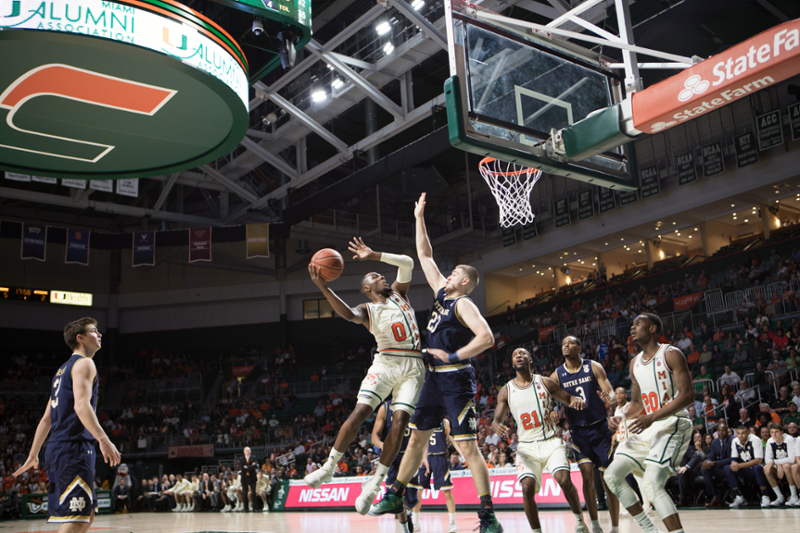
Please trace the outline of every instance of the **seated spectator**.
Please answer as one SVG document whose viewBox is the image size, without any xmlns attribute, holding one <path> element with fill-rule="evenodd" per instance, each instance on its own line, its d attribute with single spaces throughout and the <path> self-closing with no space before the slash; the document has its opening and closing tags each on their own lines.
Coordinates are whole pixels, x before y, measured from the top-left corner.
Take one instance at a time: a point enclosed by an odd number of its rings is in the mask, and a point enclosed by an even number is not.
<svg viewBox="0 0 800 533">
<path fill-rule="evenodd" d="M 735 394 L 735 398 L 739 405 L 748 405 L 756 400 L 757 394 L 755 388 L 748 388 L 745 380 L 741 380 L 739 384 L 739 388 Z"/>
<path fill-rule="evenodd" d="M 713 377 L 709 371 L 707 370 L 706 366 L 701 366 L 699 374 L 695 378 L 695 392 L 703 392 L 704 387 L 708 386 L 708 382 L 702 380 L 712 380 L 713 382 Z"/>
<path fill-rule="evenodd" d="M 733 425 L 735 425 L 738 427 L 749 427 L 754 425 L 754 422 L 750 419 L 748 410 L 744 408 L 739 408 L 739 417 Z"/>
<path fill-rule="evenodd" d="M 698 363 L 702 365 L 705 365 L 713 360 L 713 355 L 712 351 L 708 348 L 707 344 L 703 344 Z"/>
<path fill-rule="evenodd" d="M 779 415 L 771 411 L 769 404 L 765 403 L 761 403 L 759 406 L 759 411 L 758 420 L 756 423 L 756 427 L 760 427 L 764 425 L 761 421 L 762 414 L 766 418 L 768 422 L 780 423 L 780 419 Z"/>
<path fill-rule="evenodd" d="M 718 425 L 718 438 L 714 439 L 712 443 L 710 452 L 701 467 L 703 477 L 705 482 L 707 493 L 712 499 L 706 504 L 706 508 L 721 508 L 723 503 L 716 485 L 716 480 L 725 480 L 725 474 L 724 467 L 728 465 L 732 462 L 731 454 L 732 442 L 733 438 L 729 433 L 727 423 L 722 419 Z"/>
<path fill-rule="evenodd" d="M 764 467 L 764 472 L 769 483 L 778 498 L 770 505 L 779 506 L 785 503 L 790 506 L 797 506 L 800 502 L 797 491 L 796 482 L 792 475 L 792 467 L 795 463 L 795 442 L 790 436 L 784 433 L 780 423 L 770 423 L 769 427 L 770 437 L 765 446 Z M 778 485 L 778 479 L 787 479 L 789 485 L 791 496 L 787 503 Z"/>
<path fill-rule="evenodd" d="M 776 349 L 772 353 L 772 360 L 766 370 L 772 374 L 767 375 L 767 380 L 770 386 L 775 381 L 779 387 L 788 375 L 788 370 L 785 365 L 783 360 L 780 358 L 780 354 Z"/>
<path fill-rule="evenodd" d="M 789 339 L 784 333 L 783 329 L 778 329 L 775 335 L 772 339 L 773 345 L 773 349 L 781 350 L 785 350 L 788 344 Z"/>
<path fill-rule="evenodd" d="M 791 383 L 792 386 L 793 396 L 791 401 L 795 403 L 800 407 L 800 384 L 796 381 Z"/>
<path fill-rule="evenodd" d="M 761 507 L 765 508 L 770 506 L 770 495 L 768 482 L 765 476 L 762 464 L 764 451 L 759 438 L 750 434 L 745 426 L 741 426 L 736 429 L 737 436 L 732 441 L 731 457 L 732 461 L 728 466 L 724 467 L 725 474 L 732 491 L 735 496 L 734 502 L 730 504 L 730 508 L 737 508 L 747 503 L 741 490 L 740 479 L 755 482 L 761 491 L 762 496 Z"/>
<path fill-rule="evenodd" d="M 676 347 L 685 352 L 692 346 L 692 339 L 688 338 L 685 333 L 681 333 L 680 340 L 676 343 Z"/>
<path fill-rule="evenodd" d="M 689 352 L 687 356 L 687 360 L 688 364 L 693 365 L 699 363 L 700 357 L 701 354 L 695 348 L 694 344 L 690 344 L 690 345 L 687 351 Z"/>
<path fill-rule="evenodd" d="M 796 403 L 790 401 L 788 404 L 788 414 L 784 415 L 783 420 L 783 425 L 786 427 L 793 423 L 800 426 L 800 414 L 798 414 L 798 407 Z"/>
<path fill-rule="evenodd" d="M 726 365 L 724 367 L 724 374 L 720 377 L 719 381 L 720 385 L 728 385 L 732 387 L 737 385 L 740 383 L 741 379 L 739 375 L 731 370 L 730 366 Z"/>
<path fill-rule="evenodd" d="M 694 406 L 689 406 L 688 411 L 689 417 L 692 422 L 693 426 L 693 430 L 698 431 L 705 431 L 705 425 L 702 417 L 698 416 L 696 410 Z"/>
<path fill-rule="evenodd" d="M 720 341 L 724 340 L 725 336 L 725 335 L 721 327 L 718 327 L 714 335 L 713 336 L 713 340 L 716 341 Z"/>
<path fill-rule="evenodd" d="M 748 353 L 743 347 L 742 343 L 737 343 L 736 347 L 736 351 L 733 356 L 732 363 L 735 365 L 740 365 L 748 360 Z"/>
<path fill-rule="evenodd" d="M 679 499 L 677 503 L 677 507 L 687 507 L 694 499 L 692 487 L 694 480 L 700 472 L 700 466 L 705 458 L 702 453 L 698 453 L 698 449 L 697 445 L 702 441 L 702 434 L 698 431 L 693 432 L 693 444 L 689 446 L 683 456 L 679 467 L 676 472 L 679 486 Z"/>
</svg>

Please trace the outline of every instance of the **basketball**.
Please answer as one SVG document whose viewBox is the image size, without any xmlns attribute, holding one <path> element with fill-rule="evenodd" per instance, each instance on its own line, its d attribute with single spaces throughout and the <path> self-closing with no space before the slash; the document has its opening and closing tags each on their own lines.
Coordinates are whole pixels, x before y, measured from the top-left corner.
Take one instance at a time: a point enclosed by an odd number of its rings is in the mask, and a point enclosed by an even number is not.
<svg viewBox="0 0 800 533">
<path fill-rule="evenodd" d="M 344 262 L 340 253 L 333 249 L 325 248 L 315 253 L 311 260 L 311 264 L 319 267 L 321 278 L 326 281 L 332 281 L 338 278 L 343 271 L 344 266 Z"/>
</svg>

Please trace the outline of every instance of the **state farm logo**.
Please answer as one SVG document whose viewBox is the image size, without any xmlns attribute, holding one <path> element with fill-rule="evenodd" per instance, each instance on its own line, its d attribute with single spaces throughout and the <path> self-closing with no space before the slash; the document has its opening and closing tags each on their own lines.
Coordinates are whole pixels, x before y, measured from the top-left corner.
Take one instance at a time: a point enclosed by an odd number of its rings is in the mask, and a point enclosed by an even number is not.
<svg viewBox="0 0 800 533">
<path fill-rule="evenodd" d="M 693 96 L 703 94 L 709 89 L 710 85 L 708 81 L 704 80 L 698 75 L 691 75 L 684 83 L 685 89 L 679 93 L 678 98 L 681 102 L 685 102 L 691 99 Z"/>
</svg>

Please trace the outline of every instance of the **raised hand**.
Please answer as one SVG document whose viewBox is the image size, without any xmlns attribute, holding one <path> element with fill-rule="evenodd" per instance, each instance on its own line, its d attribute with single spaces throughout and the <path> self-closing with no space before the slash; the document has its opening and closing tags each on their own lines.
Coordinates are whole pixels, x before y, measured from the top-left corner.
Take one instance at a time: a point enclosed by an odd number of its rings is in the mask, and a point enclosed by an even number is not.
<svg viewBox="0 0 800 533">
<path fill-rule="evenodd" d="M 414 213 L 415 218 L 422 218 L 424 215 L 424 210 L 426 203 L 426 193 L 422 193 L 419 199 L 415 204 L 415 208 Z"/>
<path fill-rule="evenodd" d="M 362 261 L 373 259 L 375 259 L 375 254 L 371 248 L 364 244 L 363 239 L 359 237 L 354 237 L 350 242 L 348 246 L 349 251 L 355 254 L 353 258 Z"/>
</svg>

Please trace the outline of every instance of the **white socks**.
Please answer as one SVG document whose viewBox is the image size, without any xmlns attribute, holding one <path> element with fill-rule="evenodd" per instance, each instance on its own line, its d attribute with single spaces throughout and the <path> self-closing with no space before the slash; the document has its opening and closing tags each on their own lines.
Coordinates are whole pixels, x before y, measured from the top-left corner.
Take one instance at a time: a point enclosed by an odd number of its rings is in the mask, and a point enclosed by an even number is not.
<svg viewBox="0 0 800 533">
<path fill-rule="evenodd" d="M 376 474 L 379 478 L 384 479 L 388 473 L 389 467 L 379 463 L 377 466 L 376 470 Z"/>
<path fill-rule="evenodd" d="M 773 490 L 776 495 L 778 498 L 782 498 L 783 496 L 783 495 L 778 486 L 774 487 L 773 486 Z"/>
<path fill-rule="evenodd" d="M 601 526 L 599 520 L 591 520 L 592 528 L 595 530 L 601 530 Z"/>
<path fill-rule="evenodd" d="M 643 529 L 644 533 L 657 533 L 658 531 L 652 521 L 647 515 L 646 511 L 644 511 L 638 515 L 634 516 L 634 518 L 640 526 Z"/>
<path fill-rule="evenodd" d="M 573 513 L 578 524 L 584 524 L 584 520 L 582 512 L 580 513 Z"/>
<path fill-rule="evenodd" d="M 339 452 L 334 448 L 332 448 L 329 457 L 329 461 L 332 461 L 332 464 L 335 466 L 339 461 L 343 455 L 343 452 Z"/>
<path fill-rule="evenodd" d="M 797 487 L 795 486 L 790 485 L 789 487 L 791 496 L 792 498 L 796 498 L 798 495 L 797 491 Z"/>
<path fill-rule="evenodd" d="M 538 529 L 531 529 L 532 533 L 542 533 L 542 529 L 540 528 Z"/>
<path fill-rule="evenodd" d="M 415 530 L 417 530 L 419 526 L 420 514 L 421 513 L 413 513 L 412 511 L 412 518 L 414 525 Z"/>
<path fill-rule="evenodd" d="M 619 533 L 619 531 L 618 526 L 612 526 L 610 530 L 610 533 Z"/>
<path fill-rule="evenodd" d="M 450 525 L 456 524 L 455 523 L 456 513 L 449 513 L 449 521 Z"/>
</svg>

